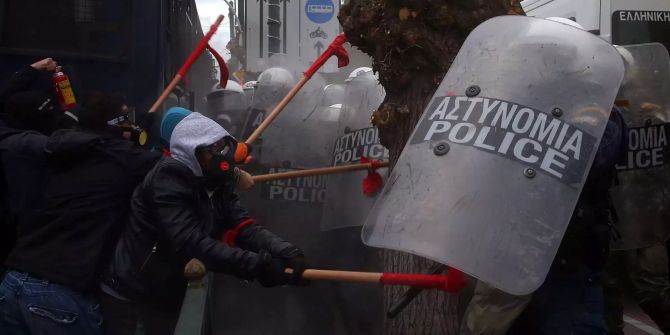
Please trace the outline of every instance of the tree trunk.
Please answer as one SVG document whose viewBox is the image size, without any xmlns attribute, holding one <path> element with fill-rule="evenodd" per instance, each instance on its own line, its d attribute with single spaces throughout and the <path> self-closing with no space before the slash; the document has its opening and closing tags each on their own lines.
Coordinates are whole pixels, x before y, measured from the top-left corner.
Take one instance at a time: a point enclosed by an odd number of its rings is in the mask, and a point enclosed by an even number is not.
<svg viewBox="0 0 670 335">
<path fill-rule="evenodd" d="M 341 8 L 338 17 L 349 42 L 373 58 L 373 68 L 379 75 L 379 79 L 386 91 L 385 101 L 372 116 L 372 124 L 379 128 L 381 143 L 389 149 L 391 165 L 395 164 L 405 144 L 434 92 L 449 68 L 469 32 L 488 18 L 505 14 L 523 14 L 518 0 L 351 0 Z M 457 309 L 458 297 L 436 291 L 424 292 L 395 319 L 387 319 L 384 329 L 387 335 L 412 335 L 457 334 L 459 325 Z M 385 271 L 424 273 L 432 266 L 432 262 L 416 256 L 384 249 L 383 254 Z M 385 290 L 385 307 L 397 301 L 406 289 L 388 286 Z"/>
</svg>

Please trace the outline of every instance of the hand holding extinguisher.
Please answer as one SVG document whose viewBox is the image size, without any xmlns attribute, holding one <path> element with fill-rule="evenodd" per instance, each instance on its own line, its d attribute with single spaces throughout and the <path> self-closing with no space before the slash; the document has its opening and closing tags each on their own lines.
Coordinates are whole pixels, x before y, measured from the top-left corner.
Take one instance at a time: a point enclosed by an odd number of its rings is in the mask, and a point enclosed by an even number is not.
<svg viewBox="0 0 670 335">
<path fill-rule="evenodd" d="M 36 70 L 41 71 L 46 71 L 53 72 L 57 70 L 58 64 L 56 61 L 51 58 L 46 58 L 29 65 Z"/>
<path fill-rule="evenodd" d="M 76 100 L 68 76 L 62 71 L 62 67 L 52 58 L 45 58 L 30 65 L 34 70 L 53 72 L 52 79 L 60 106 L 63 111 L 68 111 L 76 106 Z"/>
<path fill-rule="evenodd" d="M 56 90 L 57 96 L 60 106 L 63 111 L 68 111 L 76 106 L 76 99 L 71 85 L 68 77 L 62 70 L 61 66 L 56 66 L 55 71 L 52 77 L 52 81 L 54 84 Z"/>
</svg>

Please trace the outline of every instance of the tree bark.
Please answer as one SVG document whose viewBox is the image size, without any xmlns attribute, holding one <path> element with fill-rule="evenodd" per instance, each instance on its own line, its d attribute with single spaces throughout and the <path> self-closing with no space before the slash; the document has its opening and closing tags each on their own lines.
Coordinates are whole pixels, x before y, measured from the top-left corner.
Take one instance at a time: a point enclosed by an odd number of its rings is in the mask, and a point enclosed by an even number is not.
<svg viewBox="0 0 670 335">
<path fill-rule="evenodd" d="M 338 17 L 349 42 L 373 58 L 372 68 L 379 74 L 379 81 L 386 91 L 386 99 L 372 115 L 372 124 L 379 128 L 380 142 L 389 149 L 391 166 L 395 164 L 405 144 L 434 92 L 443 78 L 468 34 L 478 25 L 491 17 L 507 14 L 524 14 L 518 0 L 351 0 L 341 8 Z M 412 335 L 457 334 L 459 325 L 457 309 L 458 297 L 436 291 L 424 292 L 395 319 L 387 319 L 384 329 L 387 335 Z M 420 257 L 384 249 L 383 254 L 385 271 L 422 273 L 427 271 L 434 263 Z M 406 289 L 395 287 L 386 287 L 384 303 L 387 307 L 400 298 Z"/>
</svg>

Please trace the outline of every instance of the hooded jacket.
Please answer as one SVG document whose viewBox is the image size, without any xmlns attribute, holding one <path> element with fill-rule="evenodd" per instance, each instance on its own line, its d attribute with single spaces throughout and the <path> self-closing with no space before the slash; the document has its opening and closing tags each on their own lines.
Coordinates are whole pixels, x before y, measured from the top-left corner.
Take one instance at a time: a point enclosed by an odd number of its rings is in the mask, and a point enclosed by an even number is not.
<svg viewBox="0 0 670 335">
<path fill-rule="evenodd" d="M 198 113 L 192 113 L 179 123 L 172 133 L 170 147 L 171 157 L 163 157 L 134 192 L 131 204 L 131 216 L 130 223 L 118 243 L 105 283 L 117 293 L 126 298 L 152 305 L 160 309 L 177 310 L 182 302 L 186 286 L 186 281 L 183 273 L 185 264 L 194 257 L 203 262 L 209 271 L 231 274 L 244 279 L 253 279 L 261 269 L 269 263 L 270 259 L 265 251 L 276 257 L 292 257 L 302 253 L 299 249 L 268 231 L 254 221 L 240 204 L 239 197 L 234 192 L 234 182 L 214 187 L 205 185 L 201 170 L 195 155 L 195 147 L 210 145 L 229 135 L 220 125 Z M 225 233 L 228 244 L 221 242 L 221 238 Z"/>
<path fill-rule="evenodd" d="M 46 183 L 42 188 L 44 192 L 43 210 L 37 219 L 24 222 L 18 226 L 17 242 L 6 262 L 8 267 L 73 288 L 86 291 L 96 288 L 119 236 L 128 219 L 129 201 L 133 190 L 161 156 L 157 153 L 150 153 L 136 147 L 128 141 L 96 133 L 72 130 L 59 130 L 47 139 L 43 151 L 47 165 Z"/>
</svg>

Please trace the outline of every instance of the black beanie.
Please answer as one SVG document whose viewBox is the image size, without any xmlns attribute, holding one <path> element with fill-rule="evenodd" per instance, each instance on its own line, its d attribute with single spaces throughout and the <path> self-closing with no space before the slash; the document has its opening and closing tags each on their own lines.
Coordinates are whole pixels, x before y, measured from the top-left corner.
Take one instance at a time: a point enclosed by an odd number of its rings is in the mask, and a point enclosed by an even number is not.
<svg viewBox="0 0 670 335">
<path fill-rule="evenodd" d="M 79 124 L 83 129 L 96 130 L 103 130 L 107 128 L 108 122 L 120 116 L 124 115 L 125 100 L 119 95 L 114 95 L 102 93 L 92 93 L 86 100 L 83 106 L 78 112 Z"/>
</svg>

